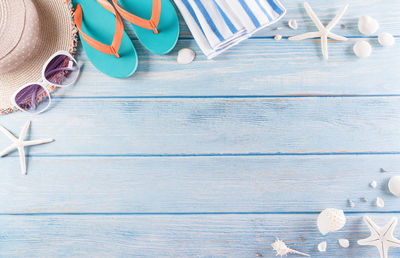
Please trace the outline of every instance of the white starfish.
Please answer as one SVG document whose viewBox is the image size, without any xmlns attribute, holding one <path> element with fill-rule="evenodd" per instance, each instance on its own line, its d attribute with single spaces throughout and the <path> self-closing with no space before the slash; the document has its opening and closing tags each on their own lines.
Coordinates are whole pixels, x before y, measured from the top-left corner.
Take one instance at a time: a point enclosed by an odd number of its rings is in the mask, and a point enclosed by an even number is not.
<svg viewBox="0 0 400 258">
<path fill-rule="evenodd" d="M 397 225 L 398 219 L 394 217 L 390 220 L 390 222 L 383 227 L 377 226 L 368 216 L 364 216 L 364 221 L 368 226 L 371 232 L 371 236 L 365 239 L 359 240 L 358 243 L 360 245 L 368 245 L 375 246 L 378 248 L 381 258 L 388 258 L 388 249 L 391 247 L 400 247 L 400 241 L 393 236 L 393 232 L 396 225 Z"/>
<path fill-rule="evenodd" d="M 30 125 L 30 121 L 27 121 L 23 128 L 22 129 L 19 138 L 16 137 L 10 132 L 6 129 L 0 125 L 0 131 L 4 133 L 13 143 L 2 152 L 0 153 L 0 157 L 2 157 L 10 153 L 15 150 L 18 150 L 20 156 L 20 160 L 21 170 L 22 174 L 27 174 L 26 165 L 25 151 L 24 147 L 30 146 L 53 142 L 55 140 L 53 139 L 46 139 L 40 140 L 24 141 L 24 140 L 26 136 L 28 129 Z"/>
<path fill-rule="evenodd" d="M 335 40 L 344 41 L 349 40 L 345 37 L 335 34 L 331 32 L 332 28 L 337 24 L 342 17 L 346 11 L 349 5 L 344 6 L 332 21 L 325 27 L 323 25 L 320 20 L 314 12 L 309 4 L 305 1 L 304 6 L 307 13 L 315 24 L 319 31 L 314 32 L 310 32 L 295 36 L 289 38 L 289 40 L 301 40 L 313 38 L 321 38 L 321 43 L 322 51 L 324 59 L 328 60 L 328 38 L 331 38 Z"/>
</svg>

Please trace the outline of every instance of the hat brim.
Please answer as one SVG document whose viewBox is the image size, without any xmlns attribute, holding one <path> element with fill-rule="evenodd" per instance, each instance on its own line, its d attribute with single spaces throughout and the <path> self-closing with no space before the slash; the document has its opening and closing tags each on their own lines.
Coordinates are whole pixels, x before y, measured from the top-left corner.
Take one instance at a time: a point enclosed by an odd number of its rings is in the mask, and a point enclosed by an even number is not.
<svg viewBox="0 0 400 258">
<path fill-rule="evenodd" d="M 10 72 L 6 73 L 0 75 L 0 114 L 5 114 L 17 110 L 12 104 L 11 97 L 15 91 L 23 85 L 32 82 L 34 83 L 41 79 L 42 71 L 43 66 L 50 57 L 56 52 L 60 50 L 68 51 L 75 55 L 77 43 L 77 31 L 72 21 L 73 11 L 71 0 L 32 0 L 35 5 L 39 15 L 40 31 L 39 40 L 32 56 L 16 69 Z M 48 85 L 49 91 L 53 91 L 56 87 Z"/>
</svg>

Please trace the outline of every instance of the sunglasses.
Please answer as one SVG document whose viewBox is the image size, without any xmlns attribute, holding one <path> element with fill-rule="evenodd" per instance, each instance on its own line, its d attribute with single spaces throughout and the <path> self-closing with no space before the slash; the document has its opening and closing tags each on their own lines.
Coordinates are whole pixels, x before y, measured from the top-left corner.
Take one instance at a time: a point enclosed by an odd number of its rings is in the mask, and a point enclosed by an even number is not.
<svg viewBox="0 0 400 258">
<path fill-rule="evenodd" d="M 48 85 L 53 85 L 59 87 L 66 87 L 71 85 L 76 82 L 80 72 L 80 69 L 78 64 L 71 54 L 66 51 L 58 51 L 50 57 L 43 67 L 41 80 L 35 83 L 29 83 L 19 88 L 11 97 L 11 101 L 19 110 L 33 114 L 38 114 L 43 112 L 48 109 L 51 104 L 51 96 L 47 88 Z"/>
</svg>

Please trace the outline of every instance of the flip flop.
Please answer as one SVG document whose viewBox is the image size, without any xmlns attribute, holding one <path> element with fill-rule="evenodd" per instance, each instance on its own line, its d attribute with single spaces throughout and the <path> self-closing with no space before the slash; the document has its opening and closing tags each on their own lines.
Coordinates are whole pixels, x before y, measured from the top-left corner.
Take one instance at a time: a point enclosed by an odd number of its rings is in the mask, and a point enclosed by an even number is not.
<svg viewBox="0 0 400 258">
<path fill-rule="evenodd" d="M 173 49 L 177 42 L 179 34 L 179 23 L 177 14 L 174 7 L 169 0 L 119 0 L 120 6 L 116 0 L 112 0 L 115 7 L 122 17 L 131 23 L 138 38 L 145 47 L 152 52 L 160 55 L 169 53 Z"/>
<path fill-rule="evenodd" d="M 124 29 L 123 23 L 121 18 L 111 3 L 106 0 L 72 0 L 75 6 L 75 10 L 74 20 L 77 26 L 82 42 L 83 47 L 89 59 L 96 68 L 105 74 L 117 78 L 125 78 L 131 76 L 136 70 L 138 62 L 138 57 L 132 42 Z"/>
</svg>

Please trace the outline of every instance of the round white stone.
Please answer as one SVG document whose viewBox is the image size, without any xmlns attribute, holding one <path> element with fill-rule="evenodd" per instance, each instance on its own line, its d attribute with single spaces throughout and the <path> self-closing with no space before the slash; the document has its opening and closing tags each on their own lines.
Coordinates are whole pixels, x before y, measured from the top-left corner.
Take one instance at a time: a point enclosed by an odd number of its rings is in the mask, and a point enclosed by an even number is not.
<svg viewBox="0 0 400 258">
<path fill-rule="evenodd" d="M 390 180 L 388 184 L 389 189 L 392 194 L 396 196 L 400 197 L 400 176 L 393 176 Z"/>
<path fill-rule="evenodd" d="M 350 244 L 348 239 L 339 239 L 338 241 L 339 245 L 343 248 L 347 248 L 351 245 Z"/>
<path fill-rule="evenodd" d="M 191 63 L 194 59 L 196 55 L 194 51 L 192 49 L 186 48 L 182 48 L 178 53 L 178 55 L 177 60 L 178 64 L 187 64 Z"/>
<path fill-rule="evenodd" d="M 370 56 L 372 51 L 372 48 L 370 44 L 366 41 L 359 41 L 354 45 L 353 50 L 356 56 L 360 58 L 365 58 Z"/>
<path fill-rule="evenodd" d="M 391 46 L 394 45 L 395 41 L 395 39 L 392 34 L 388 33 L 382 33 L 378 36 L 378 40 L 381 45 L 385 47 Z"/>
<path fill-rule="evenodd" d="M 318 251 L 321 252 L 326 252 L 327 248 L 327 243 L 328 242 L 324 241 L 318 244 Z"/>
<path fill-rule="evenodd" d="M 361 16 L 359 19 L 358 24 L 358 28 L 361 33 L 367 35 L 371 35 L 376 32 L 379 28 L 379 24 L 378 21 L 369 16 Z"/>
</svg>

